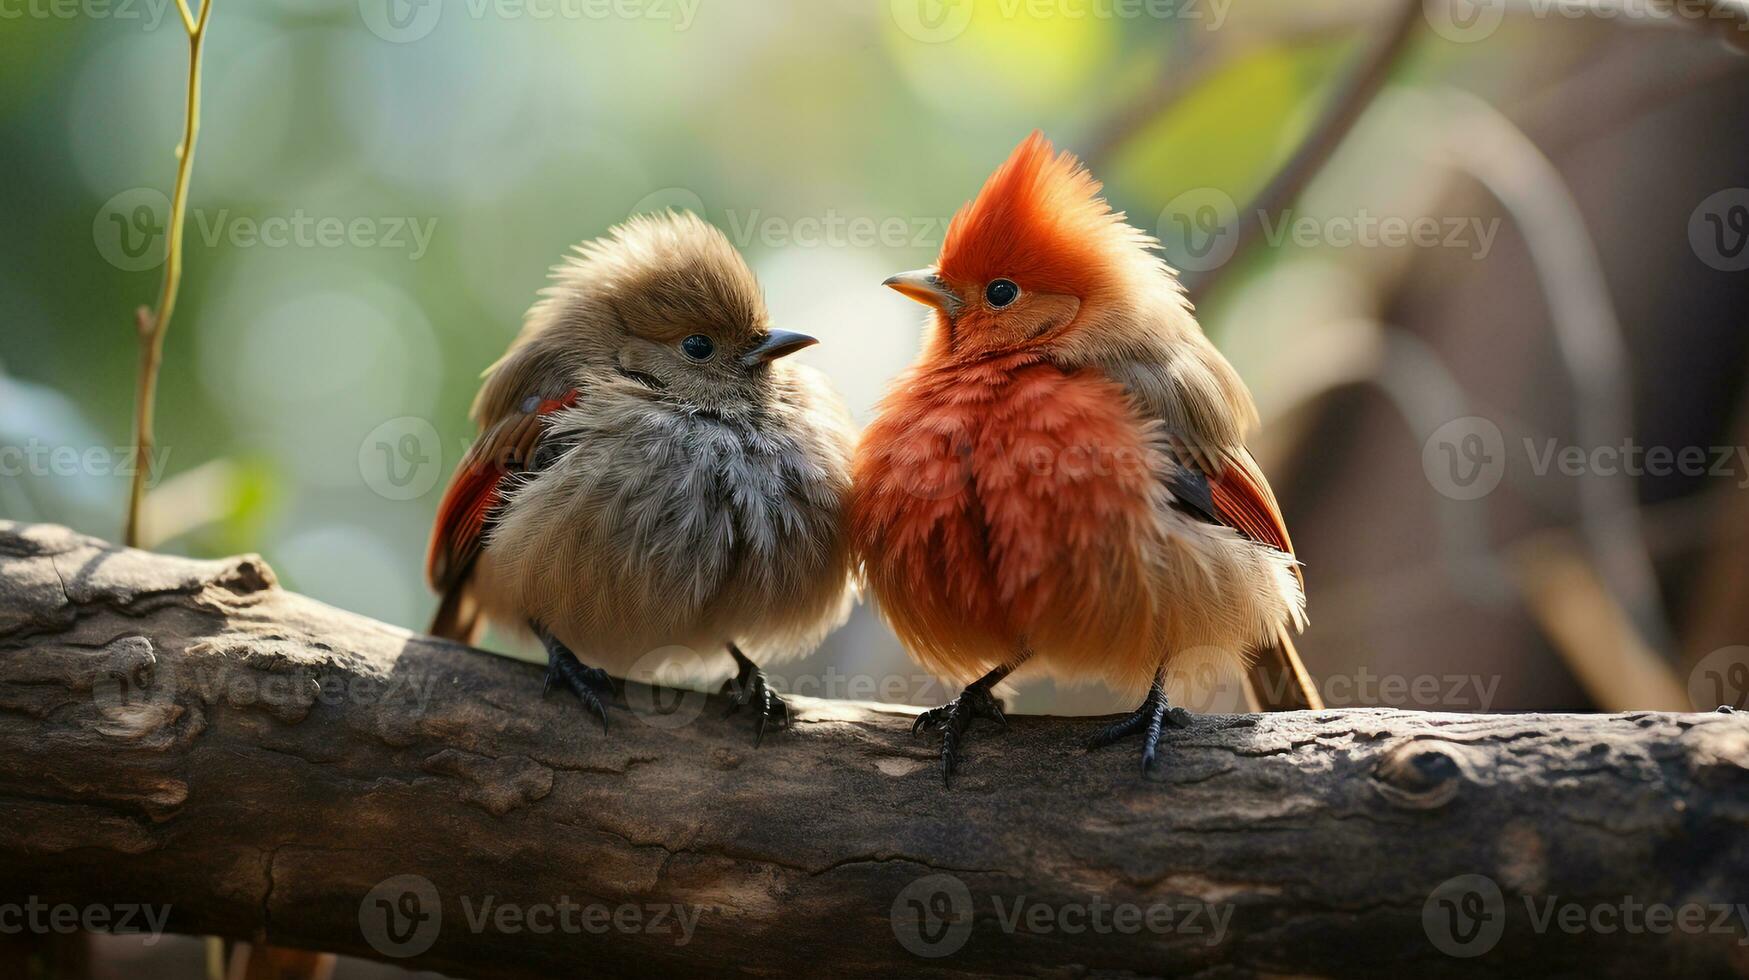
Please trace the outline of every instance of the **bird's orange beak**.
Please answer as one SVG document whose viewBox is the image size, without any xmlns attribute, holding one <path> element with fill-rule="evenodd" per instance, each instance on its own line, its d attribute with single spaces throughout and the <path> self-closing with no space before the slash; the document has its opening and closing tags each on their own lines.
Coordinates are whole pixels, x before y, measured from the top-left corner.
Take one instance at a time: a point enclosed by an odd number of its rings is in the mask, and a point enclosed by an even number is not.
<svg viewBox="0 0 1749 980">
<path fill-rule="evenodd" d="M 959 306 L 960 300 L 932 267 L 897 274 L 884 280 L 883 284 L 914 300 L 950 313 Z"/>
</svg>

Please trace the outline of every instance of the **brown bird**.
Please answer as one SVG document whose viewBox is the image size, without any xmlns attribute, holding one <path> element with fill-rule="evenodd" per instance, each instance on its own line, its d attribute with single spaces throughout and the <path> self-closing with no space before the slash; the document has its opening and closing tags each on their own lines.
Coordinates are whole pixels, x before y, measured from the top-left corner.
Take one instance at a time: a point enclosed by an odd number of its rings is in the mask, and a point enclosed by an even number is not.
<svg viewBox="0 0 1749 980">
<path fill-rule="evenodd" d="M 757 740 L 771 723 L 786 727 L 789 712 L 756 664 L 806 652 L 848 616 L 851 598 L 844 506 L 849 487 L 850 421 L 839 400 L 815 371 L 779 359 L 816 342 L 812 337 L 773 328 L 752 271 L 722 233 L 690 213 L 638 217 L 579 247 L 559 266 L 506 354 L 490 367 L 471 411 L 481 435 L 459 466 L 440 506 L 429 548 L 427 579 L 443 598 L 430 632 L 471 643 L 485 621 L 539 638 L 549 657 L 548 684 L 561 680 L 607 725 L 608 677 L 668 648 L 729 652 L 737 671 L 725 688 L 758 711 Z"/>
<path fill-rule="evenodd" d="M 935 267 L 890 277 L 886 284 L 934 309 L 923 353 L 882 402 L 856 453 L 852 535 L 870 589 L 887 619 L 923 665 L 970 683 L 959 698 L 918 718 L 917 729 L 941 729 L 944 777 L 950 776 L 973 718 L 1004 719 L 991 688 L 1026 662 L 1069 680 L 1097 679 L 1148 694 L 1136 712 L 1098 735 L 1095 745 L 1141 733 L 1146 771 L 1166 724 L 1188 724 L 1187 712 L 1168 705 L 1165 686 L 1175 666 L 1201 656 L 1249 667 L 1261 706 L 1321 707 L 1288 636 L 1305 618 L 1301 574 L 1274 495 L 1243 441 L 1258 417 L 1244 382 L 1200 330 L 1173 271 L 1151 250 L 1158 244 L 1110 210 L 1087 171 L 1035 132 L 952 220 Z"/>
</svg>

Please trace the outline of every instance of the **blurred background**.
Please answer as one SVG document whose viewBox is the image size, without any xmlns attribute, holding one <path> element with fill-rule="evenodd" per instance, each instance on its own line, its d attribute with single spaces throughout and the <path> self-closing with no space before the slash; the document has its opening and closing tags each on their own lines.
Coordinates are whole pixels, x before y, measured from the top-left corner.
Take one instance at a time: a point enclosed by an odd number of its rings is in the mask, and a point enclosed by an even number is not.
<svg viewBox="0 0 1749 980">
<path fill-rule="evenodd" d="M 202 126 L 190 197 L 182 297 L 166 346 L 146 544 L 194 556 L 259 551 L 289 587 L 412 630 L 435 608 L 420 575 L 426 535 L 446 478 L 473 435 L 465 414 L 480 371 L 499 354 L 563 250 L 644 209 L 690 207 L 727 232 L 762 277 L 776 322 L 824 339 L 799 357 L 832 375 L 860 420 L 918 348 L 922 309 L 878 285 L 889 273 L 930 263 L 950 214 L 1031 128 L 1082 154 L 1133 223 L 1156 233 L 1191 285 L 1205 326 L 1253 387 L 1266 421 L 1255 448 L 1278 490 L 1307 571 L 1312 624 L 1301 647 L 1329 702 L 1461 711 L 1679 709 L 1749 704 L 1749 197 L 1749 36 L 1739 3 L 1298 0 L 790 0 L 757 4 L 701 0 L 221 0 L 211 20 Z M 187 39 L 169 0 L 8 0 L 0 5 L 0 154 L 7 164 L 0 256 L 0 516 L 120 537 L 137 356 L 132 310 L 157 296 L 182 105 Z M 779 685 L 825 696 L 935 703 L 943 698 L 867 608 L 810 660 L 774 671 Z M 128 977 L 151 961 L 199 969 L 199 941 L 169 938 L 153 949 L 106 939 L 99 970 Z M 1125 708 L 1108 691 L 1021 684 L 1018 710 L 1075 713 Z M 346 961 L 350 977 L 389 969 Z M 1233 707 L 1206 692 L 1192 707 Z"/>
<path fill-rule="evenodd" d="M 887 274 L 931 262 L 950 214 L 1033 127 L 1084 157 L 1134 223 L 1156 233 L 1191 285 L 1205 326 L 1253 387 L 1267 424 L 1255 447 L 1278 490 L 1307 571 L 1312 623 L 1301 647 L 1329 702 L 1454 710 L 1701 708 L 1749 702 L 1749 388 L 1749 34 L 1740 3 L 1297 0 L 909 0 L 730 4 L 715 0 L 222 0 L 212 17 L 180 303 L 166 346 L 146 544 L 182 554 L 263 553 L 289 588 L 416 630 L 435 606 L 420 577 L 426 534 L 447 477 L 473 435 L 465 414 L 479 373 L 503 348 L 560 254 L 639 210 L 688 207 L 723 229 L 756 267 L 777 323 L 824 339 L 800 358 L 831 374 L 860 420 L 918 348 L 922 309 L 878 285 Z M 170 0 L 13 0 L 0 6 L 0 150 L 7 164 L 0 260 L 0 516 L 119 537 L 138 354 L 131 312 L 157 295 L 183 102 L 187 39 Z M 804 693 L 933 704 L 943 697 L 866 608 L 813 658 L 773 672 Z M 1092 712 L 1120 707 L 1108 691 L 1022 684 L 1020 711 Z"/>
</svg>

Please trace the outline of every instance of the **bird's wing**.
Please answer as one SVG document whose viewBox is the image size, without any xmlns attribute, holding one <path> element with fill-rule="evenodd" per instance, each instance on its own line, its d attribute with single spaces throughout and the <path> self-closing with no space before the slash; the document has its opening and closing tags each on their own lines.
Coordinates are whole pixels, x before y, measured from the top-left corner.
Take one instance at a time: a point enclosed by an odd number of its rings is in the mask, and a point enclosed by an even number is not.
<svg viewBox="0 0 1749 980">
<path fill-rule="evenodd" d="M 1174 450 L 1177 466 L 1168 481 L 1180 506 L 1207 521 L 1233 528 L 1246 537 L 1291 555 L 1295 552 L 1274 494 L 1250 452 L 1242 446 L 1220 450 L 1215 456 L 1215 475 L 1204 471 L 1196 453 Z M 1273 640 L 1256 651 L 1248 670 L 1248 694 L 1253 710 L 1280 710 L 1321 709 L 1324 702 L 1298 654 L 1288 628 L 1284 625 Z M 1305 580 L 1297 563 L 1292 568 L 1303 590 Z"/>
<path fill-rule="evenodd" d="M 1232 527 L 1246 537 L 1292 555 L 1294 548 L 1274 494 L 1251 453 L 1243 446 L 1218 449 L 1213 452 L 1194 453 L 1175 445 L 1173 454 L 1177 467 L 1168 482 L 1182 506 L 1208 521 Z"/>
<path fill-rule="evenodd" d="M 1165 427 L 1176 468 L 1169 479 L 1181 505 L 1206 520 L 1232 527 L 1247 537 L 1292 555 L 1292 544 L 1273 491 L 1242 439 L 1254 415 L 1250 399 L 1236 373 L 1214 349 L 1201 339 L 1186 342 L 1173 356 L 1127 360 L 1107 367 L 1106 374 L 1127 391 L 1145 419 L 1157 420 Z"/>
<path fill-rule="evenodd" d="M 446 593 L 463 580 L 482 546 L 489 524 L 511 477 L 538 467 L 537 452 L 547 428 L 547 415 L 576 404 L 580 392 L 573 388 L 555 395 L 540 393 L 527 395 L 515 408 L 484 426 L 481 438 L 474 443 L 456 470 L 440 504 L 429 546 L 426 571 L 429 584 L 440 593 Z"/>
<path fill-rule="evenodd" d="M 1243 416 L 1236 411 L 1250 408 L 1249 397 L 1224 361 L 1202 356 L 1156 365 L 1132 360 L 1111 368 L 1108 374 L 1128 391 L 1145 417 L 1159 420 L 1166 426 L 1174 467 L 1167 481 L 1179 506 L 1203 520 L 1232 528 L 1248 538 L 1293 556 L 1294 549 L 1275 495 L 1255 459 L 1242 442 Z M 1273 643 L 1257 651 L 1248 674 L 1252 704 L 1264 710 L 1318 709 L 1324 705 L 1284 626 Z M 1223 402 L 1235 411 L 1223 412 L 1211 410 Z M 1296 563 L 1293 569 L 1303 589 L 1303 574 Z"/>
</svg>

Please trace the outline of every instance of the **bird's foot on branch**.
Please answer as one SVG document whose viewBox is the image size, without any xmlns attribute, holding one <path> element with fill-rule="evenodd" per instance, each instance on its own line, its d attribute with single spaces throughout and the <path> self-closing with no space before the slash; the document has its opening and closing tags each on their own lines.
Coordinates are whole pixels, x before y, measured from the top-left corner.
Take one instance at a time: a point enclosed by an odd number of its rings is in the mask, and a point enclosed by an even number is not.
<svg viewBox="0 0 1749 980">
<path fill-rule="evenodd" d="M 961 744 L 973 720 L 980 717 L 996 721 L 1006 728 L 1007 722 L 1003 713 L 1001 701 L 991 694 L 988 687 L 979 682 L 968 686 L 961 695 L 944 705 L 929 709 L 918 716 L 913 725 L 913 734 L 940 729 L 942 736 L 941 754 L 944 786 L 950 785 L 951 777 L 959 762 Z"/>
<path fill-rule="evenodd" d="M 736 676 L 726 681 L 719 693 L 733 698 L 723 717 L 727 718 L 739 712 L 741 708 L 751 706 L 757 714 L 755 734 L 755 748 L 759 746 L 769 725 L 774 725 L 781 730 L 786 730 L 792 725 L 787 702 L 771 689 L 763 671 L 734 645 L 730 644 L 727 649 L 735 659 L 738 667 Z"/>
<path fill-rule="evenodd" d="M 549 664 L 543 688 L 543 696 L 550 691 L 556 677 L 575 693 L 587 709 L 599 718 L 605 735 L 608 730 L 606 704 L 614 698 L 611 678 L 604 669 L 586 666 L 560 641 L 537 626 L 534 630 L 548 652 Z"/>
<path fill-rule="evenodd" d="M 1156 679 L 1143 703 L 1131 714 L 1102 730 L 1090 740 L 1087 747 L 1091 750 L 1106 746 L 1138 733 L 1143 734 L 1142 772 L 1147 773 L 1154 762 L 1164 727 L 1169 724 L 1175 727 L 1188 727 L 1193 717 L 1183 707 L 1170 706 L 1160 680 Z"/>
</svg>

